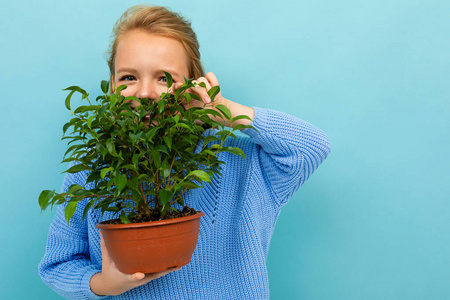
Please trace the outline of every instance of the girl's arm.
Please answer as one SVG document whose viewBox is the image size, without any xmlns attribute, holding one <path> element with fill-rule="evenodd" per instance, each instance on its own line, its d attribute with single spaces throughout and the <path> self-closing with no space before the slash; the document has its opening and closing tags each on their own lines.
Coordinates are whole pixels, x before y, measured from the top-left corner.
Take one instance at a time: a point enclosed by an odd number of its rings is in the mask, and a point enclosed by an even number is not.
<svg viewBox="0 0 450 300">
<path fill-rule="evenodd" d="M 284 205 L 293 194 L 309 177 L 325 159 L 330 152 L 331 146 L 328 138 L 325 133 L 316 127 L 298 118 L 273 110 L 250 107 L 232 101 L 222 96 L 222 92 L 219 92 L 211 105 L 223 104 L 229 109 L 232 116 L 247 115 L 252 121 L 245 119 L 239 120 L 232 124 L 227 120 L 225 126 L 246 125 L 250 124 L 258 130 L 250 129 L 243 129 L 242 132 L 248 135 L 254 143 L 260 146 L 259 161 L 265 175 L 266 183 L 274 196 L 279 206 Z M 205 83 L 206 88 L 197 88 L 192 90 L 203 99 L 208 98 L 207 92 L 211 87 L 218 86 L 219 82 L 214 73 L 210 72 L 204 77 L 198 78 L 197 81 Z"/>
<path fill-rule="evenodd" d="M 258 159 L 262 169 L 266 176 L 266 183 L 270 188 L 279 206 L 286 204 L 289 199 L 294 193 L 311 175 L 330 153 L 331 147 L 328 137 L 323 131 L 305 121 L 290 115 L 270 109 L 262 109 L 257 107 L 253 107 L 254 113 L 254 119 L 250 124 L 258 130 L 250 129 L 245 129 L 241 131 L 249 136 L 254 143 L 260 146 L 260 150 L 258 153 Z"/>
<path fill-rule="evenodd" d="M 93 293 L 90 288 L 90 281 L 92 276 L 101 271 L 101 265 L 93 263 L 90 258 L 90 251 L 88 235 L 87 222 L 82 220 L 83 209 L 80 209 L 84 202 L 80 202 L 76 211 L 68 226 L 64 216 L 64 212 L 65 204 L 59 205 L 54 219 L 51 224 L 48 234 L 46 252 L 39 265 L 39 274 L 44 282 L 57 293 L 66 298 L 71 299 L 98 299 L 102 298 Z M 85 184 L 81 172 L 76 174 L 66 174 L 61 191 L 65 192 L 71 184 L 75 183 L 81 185 Z"/>
</svg>

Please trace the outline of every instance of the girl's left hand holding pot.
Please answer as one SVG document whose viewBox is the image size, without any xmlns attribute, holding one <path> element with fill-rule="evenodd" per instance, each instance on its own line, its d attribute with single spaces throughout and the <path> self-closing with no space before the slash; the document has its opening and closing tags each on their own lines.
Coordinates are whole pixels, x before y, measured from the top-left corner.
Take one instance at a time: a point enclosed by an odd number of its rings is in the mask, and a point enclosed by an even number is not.
<svg viewBox="0 0 450 300">
<path fill-rule="evenodd" d="M 126 274 L 119 271 L 110 257 L 100 232 L 101 241 L 102 261 L 102 271 L 96 274 L 91 278 L 90 285 L 92 292 L 98 295 L 104 296 L 105 295 L 119 295 L 134 288 L 145 284 L 152 280 L 159 278 L 169 273 L 181 269 L 179 268 L 172 268 L 162 272 L 146 274 L 139 272 L 132 274 Z"/>
</svg>

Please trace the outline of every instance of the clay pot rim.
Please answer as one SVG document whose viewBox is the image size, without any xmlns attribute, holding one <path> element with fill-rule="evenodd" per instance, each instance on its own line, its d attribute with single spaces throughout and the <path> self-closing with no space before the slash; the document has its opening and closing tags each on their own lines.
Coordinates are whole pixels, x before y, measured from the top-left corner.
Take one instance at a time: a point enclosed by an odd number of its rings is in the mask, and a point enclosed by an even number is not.
<svg viewBox="0 0 450 300">
<path fill-rule="evenodd" d="M 197 213 L 193 215 L 164 220 L 145 222 L 138 223 L 122 224 L 102 224 L 102 222 L 98 223 L 95 227 L 101 229 L 110 229 L 108 230 L 120 229 L 139 228 L 144 227 L 161 226 L 169 224 L 179 223 L 188 221 L 202 217 L 206 214 L 205 213 L 200 211 L 197 211 Z"/>
</svg>

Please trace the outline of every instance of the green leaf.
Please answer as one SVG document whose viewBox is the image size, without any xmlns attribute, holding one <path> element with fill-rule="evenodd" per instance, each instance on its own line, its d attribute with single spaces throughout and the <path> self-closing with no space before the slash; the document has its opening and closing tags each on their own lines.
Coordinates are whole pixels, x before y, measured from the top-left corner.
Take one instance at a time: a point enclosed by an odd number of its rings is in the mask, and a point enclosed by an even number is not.
<svg viewBox="0 0 450 300">
<path fill-rule="evenodd" d="M 120 218 L 120 219 L 124 224 L 128 224 L 131 223 L 131 222 L 125 212 L 126 211 L 121 211 Z"/>
<path fill-rule="evenodd" d="M 125 164 L 127 165 L 123 165 L 119 168 L 123 169 L 127 169 L 131 170 L 136 171 L 136 169 L 133 164 Z"/>
<path fill-rule="evenodd" d="M 152 139 L 156 133 L 158 131 L 159 127 L 155 127 L 153 128 L 146 133 L 146 139 L 150 141 L 152 141 Z"/>
<path fill-rule="evenodd" d="M 112 94 L 108 97 L 106 97 L 110 100 L 109 103 L 109 110 L 113 110 L 113 109 L 116 104 L 118 100 L 117 96 L 116 94 Z"/>
<path fill-rule="evenodd" d="M 141 200 L 141 196 L 140 191 L 133 190 L 132 192 L 132 196 L 133 200 L 136 205 L 136 207 L 137 207 L 140 200 Z"/>
<path fill-rule="evenodd" d="M 61 163 L 65 163 L 69 162 L 76 161 L 76 158 L 72 157 L 68 157 L 70 158 L 65 159 L 62 161 L 61 162 Z"/>
<path fill-rule="evenodd" d="M 71 98 L 75 91 L 71 91 L 68 96 L 67 96 L 65 101 L 65 105 L 68 110 L 71 110 L 70 103 Z"/>
<path fill-rule="evenodd" d="M 115 95 L 118 96 L 119 96 L 121 91 L 127 88 L 127 85 L 120 85 L 120 86 L 116 88 Z"/>
<path fill-rule="evenodd" d="M 106 168 L 102 169 L 100 174 L 102 179 L 104 179 L 108 171 L 109 172 L 114 170 L 114 168 L 112 167 L 108 167 L 110 168 Z"/>
<path fill-rule="evenodd" d="M 101 83 L 101 89 L 104 94 L 107 94 L 109 90 L 110 82 L 108 81 L 102 80 Z"/>
<path fill-rule="evenodd" d="M 78 165 L 73 166 L 67 170 L 61 173 L 77 173 L 81 171 L 87 170 L 92 171 L 92 168 L 88 166 L 82 164 L 78 164 Z"/>
<path fill-rule="evenodd" d="M 165 206 L 169 203 L 172 197 L 172 191 L 163 189 L 163 190 L 160 191 L 161 203 Z"/>
<path fill-rule="evenodd" d="M 193 170 L 195 171 L 191 171 L 184 179 L 193 175 L 194 176 L 204 181 L 210 182 L 211 180 L 209 175 L 204 171 L 198 170 Z"/>
<path fill-rule="evenodd" d="M 182 93 L 188 89 L 189 87 L 184 84 L 182 86 L 175 91 L 174 96 L 177 101 L 179 97 L 181 93 Z"/>
<path fill-rule="evenodd" d="M 142 101 L 142 100 L 134 96 L 128 96 L 123 100 L 128 103 L 129 103 L 130 100 L 135 101 L 138 103 L 141 103 Z M 130 104 L 126 105 L 129 106 L 129 105 Z"/>
<path fill-rule="evenodd" d="M 107 107 L 103 106 L 100 108 L 99 108 L 98 112 L 98 116 L 101 117 L 103 116 L 106 111 L 107 113 Z"/>
<path fill-rule="evenodd" d="M 168 162 L 167 157 L 163 162 L 161 166 L 162 166 L 162 174 L 163 178 L 167 178 L 169 176 L 170 172 L 170 166 Z"/>
<path fill-rule="evenodd" d="M 141 154 L 136 153 L 136 154 L 133 155 L 132 159 L 133 165 L 137 166 L 138 161 L 141 156 L 143 155 Z"/>
<path fill-rule="evenodd" d="M 235 117 L 230 120 L 231 122 L 232 125 L 235 121 L 242 119 L 244 119 L 252 121 L 252 120 L 249 116 L 245 115 L 239 115 Z"/>
<path fill-rule="evenodd" d="M 139 186 L 138 178 L 136 177 L 132 177 L 127 183 L 128 186 L 134 190 L 138 190 L 138 184 Z"/>
<path fill-rule="evenodd" d="M 213 144 L 212 146 L 211 144 L 210 150 L 214 150 L 221 149 L 224 147 L 219 144 Z"/>
<path fill-rule="evenodd" d="M 214 101 L 214 99 L 216 96 L 220 91 L 220 87 L 218 86 L 213 86 L 208 92 L 208 94 L 211 100 Z"/>
<path fill-rule="evenodd" d="M 164 71 L 163 71 L 166 77 L 167 83 L 167 88 L 170 88 L 171 87 L 173 83 L 173 79 L 170 73 L 168 73 Z"/>
<path fill-rule="evenodd" d="M 207 115 L 212 115 L 218 117 L 222 117 L 222 115 L 218 111 L 211 109 L 204 109 L 197 111 L 195 113 L 200 115 L 209 114 Z"/>
<path fill-rule="evenodd" d="M 129 134 L 130 137 L 134 144 L 136 141 L 136 140 L 140 138 L 143 134 L 144 133 L 140 132 L 137 134 L 133 134 L 131 131 Z"/>
<path fill-rule="evenodd" d="M 233 117 L 232 116 L 230 110 L 224 105 L 220 104 L 216 106 L 215 107 L 222 112 L 225 117 L 229 120 Z"/>
<path fill-rule="evenodd" d="M 79 107 L 75 109 L 74 114 L 81 113 L 88 111 L 96 111 L 101 107 L 97 105 L 82 105 L 84 106 L 79 106 Z"/>
<path fill-rule="evenodd" d="M 219 151 L 221 152 L 225 151 L 226 152 L 232 153 L 241 157 L 245 159 L 245 155 L 243 151 L 240 149 L 236 147 L 226 146 L 228 147 L 224 147 Z"/>
<path fill-rule="evenodd" d="M 89 211 L 93 204 L 93 202 L 88 202 L 84 209 L 82 218 L 84 221 Z"/>
<path fill-rule="evenodd" d="M 67 130 L 71 125 L 69 121 L 68 123 L 66 123 L 63 127 L 63 134 L 65 134 Z"/>
<path fill-rule="evenodd" d="M 49 205 L 49 201 L 52 199 L 55 194 L 55 190 L 51 191 L 49 190 L 45 190 L 43 191 L 42 191 L 39 197 L 39 204 L 41 208 L 41 210 L 45 210 L 48 206 Z"/>
<path fill-rule="evenodd" d="M 192 93 L 188 93 L 190 96 L 192 98 L 201 102 L 202 102 L 201 98 L 196 94 Z"/>
<path fill-rule="evenodd" d="M 203 154 L 208 154 L 212 156 L 213 156 L 217 155 L 213 152 L 207 149 L 204 150 L 200 152 Z"/>
<path fill-rule="evenodd" d="M 220 131 L 215 134 L 216 136 L 219 135 L 220 135 L 221 139 L 221 141 L 225 141 L 227 137 L 231 134 L 231 132 L 227 130 L 222 130 Z"/>
<path fill-rule="evenodd" d="M 163 139 L 167 146 L 168 146 L 169 150 L 171 149 L 172 144 L 172 140 L 171 136 L 165 136 Z"/>
<path fill-rule="evenodd" d="M 164 109 L 165 102 L 164 100 L 160 100 L 157 102 L 159 113 L 163 113 L 162 112 Z"/>
<path fill-rule="evenodd" d="M 158 145 L 154 147 L 154 151 L 155 150 L 162 153 L 168 154 L 166 147 L 162 145 Z"/>
<path fill-rule="evenodd" d="M 220 140 L 220 138 L 219 138 L 214 135 L 208 135 L 205 139 L 204 138 L 203 145 L 206 145 L 211 142 L 214 141 Z"/>
<path fill-rule="evenodd" d="M 177 124 L 173 126 L 176 128 L 184 128 L 189 130 L 192 131 L 192 127 L 191 127 L 188 125 L 184 123 L 177 123 Z"/>
<path fill-rule="evenodd" d="M 83 189 L 83 187 L 79 185 L 75 184 L 74 184 L 70 185 L 70 186 L 67 193 L 70 194 L 72 194 L 78 190 Z"/>
<path fill-rule="evenodd" d="M 152 151 L 151 154 L 151 156 L 153 160 L 154 166 L 157 168 L 159 168 L 161 164 L 161 158 L 159 152 L 155 151 Z"/>
<path fill-rule="evenodd" d="M 114 145 L 112 142 L 108 141 L 106 144 L 106 148 L 107 148 L 109 153 L 113 155 L 116 155 L 116 153 Z"/>
<path fill-rule="evenodd" d="M 78 86 L 71 86 L 62 90 L 70 90 L 74 92 L 76 91 L 80 93 L 84 96 L 87 97 L 89 94 L 83 89 Z"/>
<path fill-rule="evenodd" d="M 90 116 L 87 121 L 87 125 L 91 130 L 91 125 L 93 120 L 95 116 Z"/>
<path fill-rule="evenodd" d="M 65 208 L 65 218 L 67 222 L 67 225 L 69 225 L 70 218 L 73 216 L 76 210 L 78 203 L 79 202 L 75 200 L 73 201 L 68 202 Z"/>
<path fill-rule="evenodd" d="M 118 176 L 116 176 L 115 180 L 117 188 L 120 192 L 127 184 L 127 176 L 125 174 L 121 174 Z"/>
<path fill-rule="evenodd" d="M 181 205 L 182 206 L 184 206 L 184 201 L 183 197 L 178 197 L 177 199 L 177 203 Z"/>
<path fill-rule="evenodd" d="M 184 94 L 184 97 L 185 101 L 189 104 L 191 100 L 191 96 L 188 92 L 187 94 Z"/>
<path fill-rule="evenodd" d="M 181 185 L 188 188 L 189 189 L 194 189 L 202 187 L 192 182 L 189 181 L 185 181 L 181 183 Z"/>
<path fill-rule="evenodd" d="M 237 124 L 239 125 L 233 126 L 233 130 L 238 130 L 247 129 L 248 127 L 248 125 L 241 124 Z"/>
</svg>

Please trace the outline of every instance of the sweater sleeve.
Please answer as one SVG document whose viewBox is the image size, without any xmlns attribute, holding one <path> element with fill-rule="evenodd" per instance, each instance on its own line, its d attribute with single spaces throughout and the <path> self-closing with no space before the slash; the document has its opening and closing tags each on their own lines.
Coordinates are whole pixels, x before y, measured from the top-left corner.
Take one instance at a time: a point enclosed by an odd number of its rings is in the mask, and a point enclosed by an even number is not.
<svg viewBox="0 0 450 300">
<path fill-rule="evenodd" d="M 90 280 L 93 275 L 101 271 L 101 265 L 96 265 L 91 262 L 89 254 L 89 243 L 86 222 L 82 220 L 83 209 L 79 208 L 84 203 L 80 202 L 76 211 L 68 226 L 65 220 L 64 211 L 65 205 L 59 205 L 54 219 L 49 229 L 45 255 L 42 259 L 38 267 L 40 276 L 45 283 L 56 292 L 67 299 L 99 299 L 106 298 L 98 296 L 91 291 L 90 286 Z M 67 191 L 70 185 L 75 183 L 80 185 L 84 185 L 84 179 L 81 172 L 74 174 L 67 174 L 64 180 L 61 192 Z"/>
<path fill-rule="evenodd" d="M 250 129 L 245 129 L 241 131 L 250 137 L 253 143 L 258 144 L 258 159 L 266 178 L 265 179 L 279 206 L 283 206 L 298 189 L 311 175 L 330 153 L 331 147 L 328 137 L 323 131 L 305 121 L 287 114 L 273 110 L 254 107 L 255 115 L 253 120 L 250 124 L 258 130 Z"/>
</svg>

